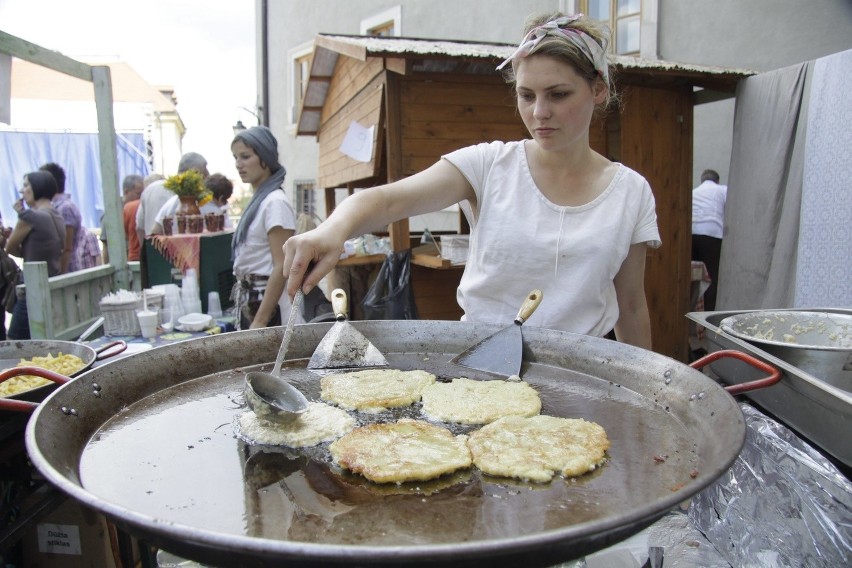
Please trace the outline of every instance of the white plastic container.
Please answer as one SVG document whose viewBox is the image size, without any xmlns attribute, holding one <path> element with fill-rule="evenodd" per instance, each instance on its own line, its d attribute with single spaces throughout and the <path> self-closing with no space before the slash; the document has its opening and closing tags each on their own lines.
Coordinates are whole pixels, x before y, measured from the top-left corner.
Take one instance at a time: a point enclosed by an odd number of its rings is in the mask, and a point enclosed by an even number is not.
<svg viewBox="0 0 852 568">
<path fill-rule="evenodd" d="M 157 311 L 147 310 L 149 311 L 141 310 L 136 312 L 140 327 L 142 336 L 145 338 L 151 338 L 157 336 L 157 329 L 159 322 L 159 314 Z"/>
</svg>

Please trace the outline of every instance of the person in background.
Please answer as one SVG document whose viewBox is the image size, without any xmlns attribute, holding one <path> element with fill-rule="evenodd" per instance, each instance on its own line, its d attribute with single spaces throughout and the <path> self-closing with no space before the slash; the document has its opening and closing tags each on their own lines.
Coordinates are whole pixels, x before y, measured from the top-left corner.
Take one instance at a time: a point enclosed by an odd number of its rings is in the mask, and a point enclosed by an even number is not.
<svg viewBox="0 0 852 568">
<path fill-rule="evenodd" d="M 125 177 L 123 181 L 123 197 L 124 201 L 123 210 L 123 223 L 127 245 L 127 261 L 138 261 L 140 257 L 140 252 L 141 246 L 136 228 L 136 215 L 140 202 L 140 198 L 144 188 L 144 181 L 143 177 L 137 174 L 130 174 Z"/>
<path fill-rule="evenodd" d="M 136 204 L 134 210 L 134 217 L 132 222 L 133 230 L 132 235 L 127 232 L 128 220 L 125 216 L 124 222 L 126 235 L 126 241 L 128 244 L 128 255 L 133 237 L 139 245 L 140 257 L 135 260 L 140 260 L 141 256 L 141 244 L 136 227 L 135 213 L 138 209 L 141 191 L 136 199 Z M 104 265 L 109 263 L 109 258 L 106 232 L 102 230 L 100 234 L 101 247 Z M 143 177 L 142 191 L 154 182 L 160 180 L 165 180 L 164 176 L 158 173 L 153 173 Z M 128 204 L 128 197 L 126 193 L 124 195 L 124 204 Z M 103 216 L 101 219 L 101 225 L 103 228 Z"/>
<path fill-rule="evenodd" d="M 143 243 L 146 236 L 153 234 L 153 230 L 157 214 L 164 204 L 176 194 L 166 188 L 164 179 L 160 179 L 145 187 L 142 193 L 136 216 L 136 227 L 139 242 Z M 201 173 L 204 178 L 208 177 L 207 161 L 202 155 L 194 152 L 190 152 L 183 155 L 179 163 L 177 173 L 181 173 L 190 169 L 194 169 Z"/>
<path fill-rule="evenodd" d="M 63 168 L 56 163 L 50 162 L 43 165 L 38 169 L 50 173 L 55 179 L 57 186 L 57 193 L 53 200 L 54 209 L 59 212 L 65 223 L 65 248 L 62 252 L 60 274 L 77 271 L 82 268 L 81 261 L 81 254 L 85 239 L 82 230 L 82 216 L 78 207 L 72 200 L 70 195 L 65 193 L 66 174 Z"/>
<path fill-rule="evenodd" d="M 204 207 L 201 208 L 202 214 L 209 213 L 224 214 L 224 228 L 227 230 L 233 229 L 233 224 L 228 213 L 228 203 L 233 194 L 234 190 L 233 184 L 227 177 L 222 174 L 213 174 L 204 182 L 213 195 L 212 201 L 205 205 L 210 208 L 207 212 Z"/>
<path fill-rule="evenodd" d="M 498 69 L 508 66 L 506 79 L 513 84 L 518 112 L 531 138 L 512 142 L 495 141 L 464 148 L 448 154 L 426 170 L 396 182 L 364 190 L 346 198 L 318 228 L 286 241 L 284 269 L 291 298 L 300 287 L 307 294 L 338 262 L 345 240 L 381 228 L 396 220 L 438 210 L 459 202 L 467 211 L 471 227 L 470 254 L 456 295 L 467 321 L 511 324 L 522 302 L 532 288 L 542 289 L 544 300 L 528 321 L 530 325 L 602 337 L 614 331 L 617 340 L 650 350 L 652 343 L 650 321 L 644 286 L 646 248 L 660 246 L 653 193 L 647 181 L 636 172 L 599 154 L 590 147 L 589 129 L 592 118 L 615 98 L 607 60 L 607 36 L 595 21 L 584 16 L 556 14 L 529 20 L 518 48 Z"/>
<path fill-rule="evenodd" d="M 162 174 L 154 172 L 146 176 L 143 181 L 143 190 L 153 183 L 160 180 L 165 180 L 165 178 Z"/>
<path fill-rule="evenodd" d="M 0 218 L 0 341 L 4 341 L 7 339 L 6 332 L 6 307 L 9 302 L 13 302 L 15 291 L 14 287 L 18 284 L 19 269 L 14 261 L 9 256 L 5 249 L 6 242 L 12 231 L 12 227 L 6 227 L 3 223 L 1 215 Z"/>
<path fill-rule="evenodd" d="M 692 198 L 692 259 L 703 262 L 710 277 L 710 284 L 703 296 L 705 311 L 715 311 L 724 221 L 725 206 L 727 193 L 727 186 L 719 184 L 720 178 L 718 173 L 710 168 L 702 172 L 700 185 L 693 189 Z"/>
<path fill-rule="evenodd" d="M 57 192 L 57 184 L 54 177 L 46 171 L 37 171 L 26 174 L 23 179 L 22 198 L 14 203 L 14 208 L 18 215 L 18 220 L 5 245 L 6 253 L 22 258 L 24 262 L 47 262 L 48 276 L 61 275 L 61 261 L 62 253 L 65 248 L 66 228 L 64 220 L 52 205 L 52 200 Z M 21 340 L 30 339 L 28 315 L 25 297 L 18 296 L 12 311 L 12 317 L 7 335 L 9 339 Z"/>
<path fill-rule="evenodd" d="M 291 305 L 284 291 L 286 280 L 283 270 L 285 242 L 295 233 L 296 217 L 283 188 L 286 171 L 279 161 L 277 140 L 267 127 L 255 126 L 237 134 L 231 145 L 236 167 L 242 181 L 251 185 L 254 193 L 244 212 L 233 236 L 232 253 L 236 281 L 232 294 L 236 309 L 238 329 L 260 328 L 280 325 L 289 318 Z M 297 314 L 297 323 L 304 323 L 301 314 Z"/>
<path fill-rule="evenodd" d="M 86 269 L 101 265 L 104 261 L 102 257 L 102 253 L 97 235 L 90 229 L 86 227 L 82 227 L 83 241 L 82 247 L 80 253 L 80 269 Z"/>
<path fill-rule="evenodd" d="M 225 229 L 229 230 L 234 227 L 226 211 L 228 202 L 233 193 L 233 184 L 225 175 L 215 172 L 205 179 L 205 186 L 212 194 L 212 200 L 199 207 L 201 215 L 211 214 L 225 214 Z M 178 195 L 173 195 L 163 206 L 157 214 L 152 234 L 163 234 L 163 218 L 174 215 L 180 204 Z"/>
</svg>

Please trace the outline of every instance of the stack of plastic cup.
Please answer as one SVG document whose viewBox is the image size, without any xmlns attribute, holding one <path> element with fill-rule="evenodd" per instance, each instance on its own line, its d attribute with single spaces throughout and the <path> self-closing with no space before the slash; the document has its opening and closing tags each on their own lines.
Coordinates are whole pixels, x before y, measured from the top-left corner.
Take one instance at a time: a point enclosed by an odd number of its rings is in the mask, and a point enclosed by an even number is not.
<svg viewBox="0 0 852 568">
<path fill-rule="evenodd" d="M 223 314 L 221 307 L 220 297 L 218 291 L 211 291 L 208 295 L 208 307 L 207 314 L 214 318 L 221 318 Z"/>
<path fill-rule="evenodd" d="M 161 316 L 161 324 L 166 325 L 170 329 L 174 327 L 180 317 L 184 314 L 180 294 L 180 288 L 175 284 L 167 284 L 153 287 L 156 289 L 161 287 L 164 294 L 163 307 L 160 312 Z"/>
<path fill-rule="evenodd" d="M 181 301 L 184 314 L 197 313 L 202 313 L 199 285 L 196 270 L 191 268 L 186 271 L 181 288 Z"/>
</svg>

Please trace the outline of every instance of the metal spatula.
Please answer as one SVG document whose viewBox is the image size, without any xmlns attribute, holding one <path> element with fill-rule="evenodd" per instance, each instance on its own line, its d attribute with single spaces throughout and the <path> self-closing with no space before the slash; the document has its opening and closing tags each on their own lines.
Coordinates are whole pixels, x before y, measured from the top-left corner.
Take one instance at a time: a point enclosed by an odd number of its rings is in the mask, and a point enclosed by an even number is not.
<svg viewBox="0 0 852 568">
<path fill-rule="evenodd" d="M 387 366 L 388 364 L 384 356 L 367 338 L 346 320 L 348 311 L 347 294 L 341 289 L 335 289 L 331 295 L 332 307 L 337 320 L 318 345 L 307 366 L 308 369 L 373 367 Z"/>
<path fill-rule="evenodd" d="M 542 292 L 536 289 L 530 292 L 523 303 L 515 319 L 513 324 L 474 345 L 452 359 L 451 362 L 469 368 L 508 376 L 519 375 L 522 360 L 522 351 L 523 343 L 521 329 L 521 325 L 531 316 L 542 300 Z"/>
</svg>

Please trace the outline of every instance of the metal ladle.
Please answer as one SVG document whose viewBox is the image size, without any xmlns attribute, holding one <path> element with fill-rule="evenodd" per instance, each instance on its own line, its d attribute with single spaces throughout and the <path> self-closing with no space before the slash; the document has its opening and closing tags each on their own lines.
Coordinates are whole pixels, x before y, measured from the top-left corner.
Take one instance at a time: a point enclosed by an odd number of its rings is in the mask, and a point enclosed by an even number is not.
<svg viewBox="0 0 852 568">
<path fill-rule="evenodd" d="M 281 424 L 286 424 L 296 419 L 307 410 L 309 402 L 303 394 L 289 383 L 280 377 L 280 370 L 293 333 L 296 315 L 301 309 L 305 294 L 300 289 L 296 294 L 293 302 L 285 331 L 272 372 L 253 371 L 246 374 L 245 379 L 244 397 L 248 406 L 260 419 Z"/>
</svg>

